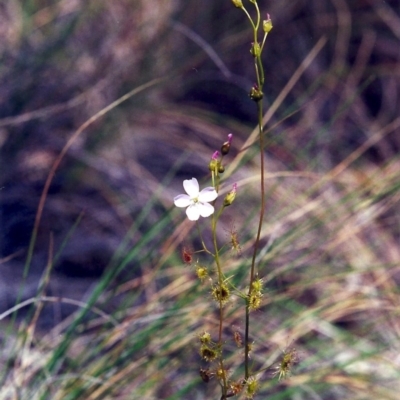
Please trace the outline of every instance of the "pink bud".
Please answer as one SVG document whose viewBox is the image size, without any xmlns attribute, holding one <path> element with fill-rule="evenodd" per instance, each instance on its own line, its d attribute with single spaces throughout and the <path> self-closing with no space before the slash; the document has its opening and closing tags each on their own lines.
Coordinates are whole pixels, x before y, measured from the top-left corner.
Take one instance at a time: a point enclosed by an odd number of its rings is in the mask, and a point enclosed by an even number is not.
<svg viewBox="0 0 400 400">
<path fill-rule="evenodd" d="M 216 160 L 218 159 L 220 155 L 219 151 L 216 151 L 213 153 L 212 160 Z"/>
</svg>

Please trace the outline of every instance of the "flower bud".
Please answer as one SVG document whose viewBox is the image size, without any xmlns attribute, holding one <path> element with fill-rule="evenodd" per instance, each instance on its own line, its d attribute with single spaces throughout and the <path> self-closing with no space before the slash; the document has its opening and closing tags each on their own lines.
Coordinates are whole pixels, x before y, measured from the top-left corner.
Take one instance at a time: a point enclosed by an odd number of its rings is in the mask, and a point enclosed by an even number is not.
<svg viewBox="0 0 400 400">
<path fill-rule="evenodd" d="M 221 154 L 223 155 L 227 155 L 229 152 L 230 148 L 230 144 L 227 142 L 226 142 L 222 145 L 221 150 Z"/>
<path fill-rule="evenodd" d="M 269 33 L 272 29 L 273 27 L 271 19 L 269 14 L 267 14 L 267 19 L 263 21 L 263 30 L 265 33 Z"/>
<path fill-rule="evenodd" d="M 223 155 L 227 155 L 229 152 L 233 136 L 233 134 L 231 133 L 229 134 L 228 135 L 228 141 L 224 142 L 224 143 L 221 148 L 221 154 Z"/>
<path fill-rule="evenodd" d="M 212 159 L 209 164 L 209 170 L 212 172 L 216 172 L 218 169 L 218 164 L 219 164 L 218 160 L 214 160 Z"/>
<path fill-rule="evenodd" d="M 239 8 L 243 8 L 243 5 L 242 0 L 232 0 L 232 4 L 233 3 L 235 7 Z"/>
<path fill-rule="evenodd" d="M 260 101 L 263 97 L 263 93 L 259 88 L 257 84 L 254 84 L 254 85 L 251 89 L 249 94 L 250 98 L 256 102 Z"/>
<path fill-rule="evenodd" d="M 223 204 L 225 207 L 231 205 L 235 199 L 237 190 L 237 185 L 236 182 L 233 186 L 232 190 L 225 196 L 224 202 Z"/>
<path fill-rule="evenodd" d="M 253 42 L 250 49 L 250 52 L 253 57 L 259 57 L 261 54 L 261 48 L 259 43 L 257 42 Z"/>
<path fill-rule="evenodd" d="M 209 170 L 216 173 L 218 170 L 220 165 L 220 161 L 218 160 L 220 153 L 217 151 L 216 150 L 213 154 L 212 158 L 209 164 Z"/>
</svg>

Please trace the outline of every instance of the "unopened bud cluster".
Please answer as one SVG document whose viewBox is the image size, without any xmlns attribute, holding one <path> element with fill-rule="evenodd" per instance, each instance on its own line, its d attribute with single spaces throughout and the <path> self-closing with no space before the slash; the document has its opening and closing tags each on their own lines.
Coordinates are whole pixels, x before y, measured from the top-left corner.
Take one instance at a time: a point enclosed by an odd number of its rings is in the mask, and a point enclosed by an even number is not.
<svg viewBox="0 0 400 400">
<path fill-rule="evenodd" d="M 220 153 L 217 151 L 215 151 L 213 155 L 209 164 L 209 170 L 216 175 L 220 174 L 218 173 L 223 173 L 225 169 L 223 165 L 221 163 L 220 157 Z"/>
<path fill-rule="evenodd" d="M 259 20 L 252 22 L 254 33 L 255 41 L 251 43 L 250 52 L 253 57 L 256 61 L 257 80 L 258 84 L 253 86 L 248 94 L 253 101 L 258 102 L 263 98 L 263 93 L 262 89 L 264 84 L 264 77 L 262 65 L 261 57 L 264 47 L 265 42 L 268 34 L 273 28 L 272 21 L 269 14 L 266 14 L 266 18 L 262 22 L 263 39 L 260 41 L 258 41 Z M 249 14 L 245 8 L 243 4 L 242 0 L 231 0 L 234 6 L 243 10 L 249 18 Z M 256 4 L 258 0 L 249 0 L 251 3 Z M 258 12 L 258 18 L 260 17 Z"/>
<path fill-rule="evenodd" d="M 209 170 L 216 176 L 223 173 L 225 171 L 225 167 L 222 164 L 222 158 L 229 153 L 231 146 L 233 135 L 231 132 L 228 136 L 228 140 L 221 145 L 220 153 L 219 151 L 215 151 L 212 156 L 211 160 L 209 163 Z"/>
</svg>

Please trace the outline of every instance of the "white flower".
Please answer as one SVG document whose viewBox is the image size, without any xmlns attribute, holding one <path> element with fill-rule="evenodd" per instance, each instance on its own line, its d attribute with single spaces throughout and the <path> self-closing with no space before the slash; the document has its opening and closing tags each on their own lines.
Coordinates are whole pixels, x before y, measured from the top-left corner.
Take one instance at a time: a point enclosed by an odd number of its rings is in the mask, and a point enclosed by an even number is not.
<svg viewBox="0 0 400 400">
<path fill-rule="evenodd" d="M 189 220 L 194 221 L 198 220 L 200 216 L 204 217 L 208 217 L 214 213 L 214 207 L 208 202 L 211 202 L 217 198 L 218 194 L 213 187 L 208 187 L 199 192 L 199 185 L 197 179 L 193 178 L 190 180 L 183 180 L 183 186 L 187 194 L 183 194 L 179 195 L 174 198 L 174 202 L 175 206 L 180 207 L 187 207 L 186 212 L 187 216 Z"/>
</svg>

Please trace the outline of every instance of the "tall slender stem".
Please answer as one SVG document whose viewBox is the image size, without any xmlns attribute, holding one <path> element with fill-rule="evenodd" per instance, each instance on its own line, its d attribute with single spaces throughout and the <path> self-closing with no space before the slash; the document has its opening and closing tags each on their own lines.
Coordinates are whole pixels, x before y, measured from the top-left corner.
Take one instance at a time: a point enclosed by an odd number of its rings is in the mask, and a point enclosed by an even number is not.
<svg viewBox="0 0 400 400">
<path fill-rule="evenodd" d="M 222 212 L 223 208 L 221 208 L 216 216 L 215 213 L 212 220 L 212 231 L 214 250 L 214 257 L 217 268 L 218 278 L 218 284 L 221 289 L 223 282 L 223 276 L 219 254 L 219 250 L 217 241 L 216 228 L 217 222 Z M 222 371 L 225 371 L 224 367 L 223 358 L 223 343 L 222 339 L 223 321 L 223 302 L 220 297 L 219 304 L 219 325 L 218 344 L 220 352 L 219 362 L 221 370 Z M 222 374 L 222 395 L 221 399 L 226 399 L 227 390 L 228 390 L 227 380 L 224 372 Z"/>
<path fill-rule="evenodd" d="M 257 102 L 258 112 L 259 147 L 260 153 L 260 179 L 261 199 L 259 220 L 257 234 L 254 245 L 251 265 L 250 278 L 250 282 L 248 294 L 248 298 L 249 298 L 253 282 L 256 274 L 255 269 L 256 258 L 258 250 L 264 216 L 265 206 L 265 196 L 264 173 L 264 140 L 262 118 L 263 114 L 263 105 L 262 99 Z M 250 376 L 249 367 L 249 360 L 250 342 L 249 338 L 250 316 L 250 310 L 248 302 L 246 305 L 245 328 L 245 380 Z M 256 67 L 257 78 L 259 79 L 259 71 Z M 256 59 L 256 65 L 260 62 Z M 262 91 L 262 86 L 260 88 Z"/>
</svg>

